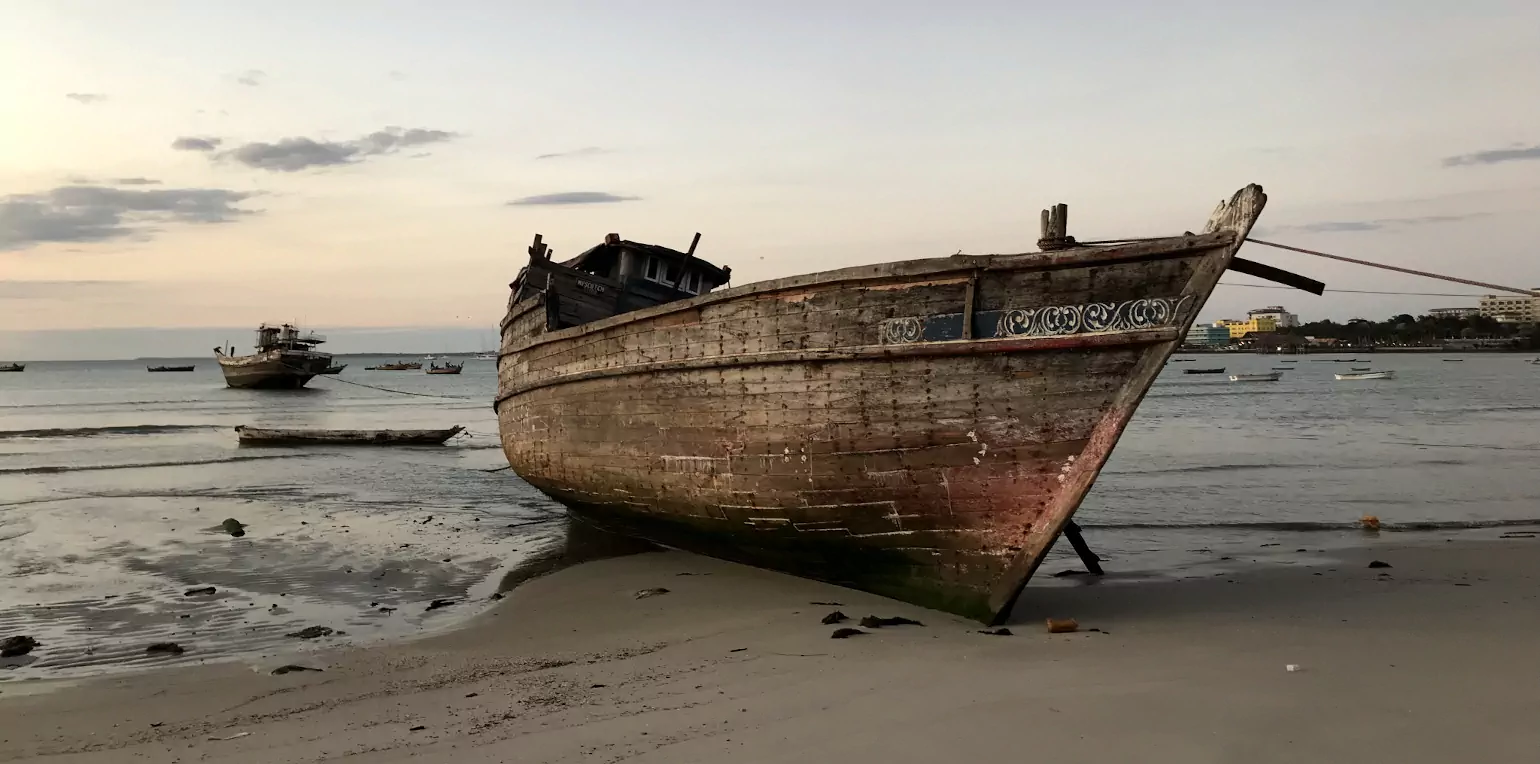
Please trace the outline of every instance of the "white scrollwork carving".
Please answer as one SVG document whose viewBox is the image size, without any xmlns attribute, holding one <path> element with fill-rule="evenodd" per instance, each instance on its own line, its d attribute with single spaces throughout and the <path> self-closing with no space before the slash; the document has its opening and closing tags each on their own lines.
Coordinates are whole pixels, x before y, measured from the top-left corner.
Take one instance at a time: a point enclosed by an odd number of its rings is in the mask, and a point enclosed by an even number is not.
<svg viewBox="0 0 1540 764">
<path fill-rule="evenodd" d="M 1077 305 L 1008 309 L 1001 312 L 995 336 L 1060 336 L 1087 333 L 1126 331 L 1161 327 L 1174 323 L 1183 307 L 1192 297 L 1178 299 L 1158 298 L 1144 298 L 1120 303 L 1100 302 Z"/>
<path fill-rule="evenodd" d="M 883 321 L 881 325 L 881 336 L 883 344 L 896 344 L 916 342 L 922 338 L 922 325 L 919 317 L 903 317 Z"/>
</svg>

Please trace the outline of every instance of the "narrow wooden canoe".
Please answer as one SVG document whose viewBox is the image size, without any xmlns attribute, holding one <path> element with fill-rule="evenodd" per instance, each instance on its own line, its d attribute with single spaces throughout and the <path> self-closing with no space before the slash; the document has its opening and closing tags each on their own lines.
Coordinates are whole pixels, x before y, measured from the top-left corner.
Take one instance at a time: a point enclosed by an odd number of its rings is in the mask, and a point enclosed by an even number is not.
<svg viewBox="0 0 1540 764">
<path fill-rule="evenodd" d="M 1274 372 L 1265 373 L 1241 374 L 1230 375 L 1229 379 L 1233 382 L 1273 382 L 1281 380 L 1281 372 Z"/>
<path fill-rule="evenodd" d="M 861 266 L 746 285 L 570 324 L 571 301 L 598 304 L 618 282 L 547 267 L 539 237 L 503 321 L 497 409 L 503 448 L 515 473 L 593 525 L 691 551 L 857 588 L 990 622 L 1003 619 L 1093 483 L 1138 405 L 1228 267 L 1259 215 L 1267 199 L 1259 186 L 1248 186 L 1220 205 L 1202 232 L 1095 247 L 1046 236 L 1045 253 L 950 257 Z"/>
<path fill-rule="evenodd" d="M 440 430 L 325 430 L 303 429 L 262 429 L 242 425 L 234 428 L 242 445 L 347 445 L 370 446 L 439 445 L 463 431 L 464 427 L 458 426 Z"/>
</svg>

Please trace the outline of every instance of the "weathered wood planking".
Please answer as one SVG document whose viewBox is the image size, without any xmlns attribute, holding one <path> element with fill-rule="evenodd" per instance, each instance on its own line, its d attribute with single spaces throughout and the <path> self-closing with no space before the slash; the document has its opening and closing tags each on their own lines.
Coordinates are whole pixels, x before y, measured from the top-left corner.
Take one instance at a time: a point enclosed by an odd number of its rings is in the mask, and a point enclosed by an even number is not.
<svg viewBox="0 0 1540 764">
<path fill-rule="evenodd" d="M 594 524 L 702 553 L 843 584 L 989 621 L 1003 618 L 1053 540 L 1063 530 L 1167 356 L 1176 347 L 1266 201 L 1259 187 L 1250 186 L 1220 208 L 1203 234 L 1095 248 L 1073 245 L 1045 254 L 945 258 L 859 267 L 733 288 L 551 332 L 543 295 L 512 304 L 503 325 L 498 414 L 505 453 L 517 474 Z"/>
</svg>

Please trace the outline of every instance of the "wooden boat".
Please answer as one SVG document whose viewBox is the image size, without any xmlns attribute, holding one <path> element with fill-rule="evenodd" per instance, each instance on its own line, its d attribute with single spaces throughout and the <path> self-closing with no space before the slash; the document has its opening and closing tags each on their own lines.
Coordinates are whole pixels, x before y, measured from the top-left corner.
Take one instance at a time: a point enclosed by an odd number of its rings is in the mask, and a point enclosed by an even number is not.
<svg viewBox="0 0 1540 764">
<path fill-rule="evenodd" d="M 1394 371 L 1382 371 L 1378 372 L 1356 372 L 1334 375 L 1336 380 L 1371 380 L 1390 379 L 1394 378 Z"/>
<path fill-rule="evenodd" d="M 313 332 L 302 332 L 289 323 L 276 326 L 264 324 L 257 329 L 256 353 L 245 356 L 234 356 L 234 348 L 215 348 L 215 354 L 228 386 L 235 388 L 283 389 L 299 389 L 331 365 L 332 355 L 314 349 L 326 339 Z"/>
<path fill-rule="evenodd" d="M 393 363 L 388 363 L 375 366 L 365 367 L 365 370 L 374 371 L 393 371 L 420 370 L 423 365 L 419 362 L 397 362 Z"/>
<path fill-rule="evenodd" d="M 15 363 L 9 363 L 7 364 L 0 364 L 0 372 L 23 372 L 26 368 L 25 364 Z"/>
<path fill-rule="evenodd" d="M 1278 363 L 1289 364 L 1296 364 L 1300 361 L 1296 360 L 1282 360 Z"/>
<path fill-rule="evenodd" d="M 448 429 L 428 430 L 329 430 L 307 429 L 272 429 L 256 428 L 242 425 L 234 428 L 242 445 L 270 445 L 277 446 L 322 445 L 395 446 L 404 445 L 439 445 L 463 431 L 464 427 L 456 426 Z"/>
<path fill-rule="evenodd" d="M 1235 382 L 1272 382 L 1281 380 L 1281 372 L 1272 372 L 1270 373 L 1238 374 L 1229 376 L 1230 381 Z"/>
<path fill-rule="evenodd" d="M 463 364 L 455 364 L 447 362 L 441 366 L 435 363 L 430 365 L 426 372 L 427 374 L 442 375 L 456 375 L 460 374 L 463 368 Z"/>
<path fill-rule="evenodd" d="M 1349 371 L 1356 372 L 1365 372 L 1372 371 L 1372 367 L 1351 367 Z"/>
<path fill-rule="evenodd" d="M 1225 367 L 1217 367 L 1213 368 L 1198 368 L 1184 369 L 1183 374 L 1222 374 L 1226 371 Z"/>
<path fill-rule="evenodd" d="M 1279 372 L 1288 371 L 1293 371 L 1294 369 L 1287 367 L 1278 367 L 1270 367 L 1275 371 L 1281 371 Z"/>
<path fill-rule="evenodd" d="M 1464 362 L 1465 359 L 1440 359 L 1444 362 Z"/>
<path fill-rule="evenodd" d="M 330 365 L 319 373 L 323 375 L 334 375 L 338 374 L 346 368 L 347 364 L 333 364 L 335 365 Z"/>
<path fill-rule="evenodd" d="M 195 365 L 187 365 L 183 366 L 147 366 L 147 371 L 152 373 L 169 372 L 193 372 L 195 369 Z"/>
<path fill-rule="evenodd" d="M 1061 531 L 1075 539 L 1071 516 L 1094 481 L 1131 416 L 1227 268 L 1318 291 L 1324 285 L 1234 256 L 1266 202 L 1261 188 L 1251 185 L 1220 206 L 1201 233 L 1099 246 L 1078 245 L 1066 232 L 1064 206 L 1043 213 L 1042 253 L 949 257 L 852 267 L 717 290 L 730 273 L 695 256 L 699 234 L 687 252 L 627 241 L 614 234 L 574 259 L 556 263 L 538 234 L 516 279 L 503 322 L 497 409 L 503 448 L 514 472 L 589 524 L 699 553 L 840 584 L 987 621 L 1003 619 Z"/>
<path fill-rule="evenodd" d="M 1192 358 L 1174 358 L 1169 362 L 1175 363 L 1192 362 L 1196 360 Z"/>
</svg>

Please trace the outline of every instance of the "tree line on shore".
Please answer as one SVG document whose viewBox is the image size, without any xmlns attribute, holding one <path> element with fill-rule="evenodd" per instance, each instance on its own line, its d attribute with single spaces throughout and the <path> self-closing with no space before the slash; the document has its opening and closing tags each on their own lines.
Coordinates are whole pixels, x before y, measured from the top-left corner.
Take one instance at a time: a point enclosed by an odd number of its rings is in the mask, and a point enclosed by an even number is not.
<svg viewBox="0 0 1540 764">
<path fill-rule="evenodd" d="M 1509 339 L 1513 347 L 1520 349 L 1540 349 L 1540 332 L 1535 324 L 1504 323 L 1485 316 L 1460 317 L 1400 314 L 1378 322 L 1356 317 L 1342 324 L 1331 320 L 1314 321 L 1279 330 L 1279 333 L 1303 337 L 1330 338 L 1357 345 L 1435 346 L 1451 340 L 1467 339 Z"/>
</svg>

